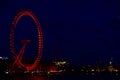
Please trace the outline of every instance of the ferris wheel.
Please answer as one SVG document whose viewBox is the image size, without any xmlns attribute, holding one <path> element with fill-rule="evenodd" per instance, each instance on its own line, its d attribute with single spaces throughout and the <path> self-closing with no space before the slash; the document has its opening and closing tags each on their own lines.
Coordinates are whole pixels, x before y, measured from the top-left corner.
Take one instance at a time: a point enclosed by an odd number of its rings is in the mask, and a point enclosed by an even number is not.
<svg viewBox="0 0 120 80">
<path fill-rule="evenodd" d="M 43 38 L 42 31 L 39 21 L 35 15 L 34 13 L 29 10 L 22 10 L 24 11 L 20 11 L 15 17 L 12 23 L 12 26 L 10 28 L 9 40 L 10 44 L 10 51 L 13 57 L 14 61 L 13 65 L 11 66 L 14 67 L 14 65 L 18 65 L 19 67 L 23 67 L 24 68 L 28 71 L 32 71 L 33 70 L 38 66 L 41 59 L 43 47 Z M 15 34 L 16 26 L 19 21 L 23 16 L 27 16 L 31 17 L 34 22 L 35 22 L 37 31 L 37 35 L 38 43 L 37 42 L 38 46 L 38 49 L 37 56 L 33 64 L 28 66 L 27 66 L 21 62 L 23 56 L 27 43 L 31 42 L 31 40 L 22 40 L 23 45 L 21 49 L 18 54 L 16 53 L 15 42 Z"/>
</svg>

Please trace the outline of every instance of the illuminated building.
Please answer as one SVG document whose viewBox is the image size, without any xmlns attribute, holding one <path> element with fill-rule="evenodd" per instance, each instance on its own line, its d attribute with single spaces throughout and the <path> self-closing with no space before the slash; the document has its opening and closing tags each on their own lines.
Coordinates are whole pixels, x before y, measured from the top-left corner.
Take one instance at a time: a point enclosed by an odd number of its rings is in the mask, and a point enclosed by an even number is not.
<svg viewBox="0 0 120 80">
<path fill-rule="evenodd" d="M 0 55 L 0 73 L 4 73 L 4 71 L 6 71 L 8 67 L 8 58 L 6 57 L 1 57 Z"/>
<path fill-rule="evenodd" d="M 115 69 L 113 66 L 113 61 L 112 63 L 113 58 L 111 58 L 109 62 L 108 71 L 112 73 Z"/>
</svg>

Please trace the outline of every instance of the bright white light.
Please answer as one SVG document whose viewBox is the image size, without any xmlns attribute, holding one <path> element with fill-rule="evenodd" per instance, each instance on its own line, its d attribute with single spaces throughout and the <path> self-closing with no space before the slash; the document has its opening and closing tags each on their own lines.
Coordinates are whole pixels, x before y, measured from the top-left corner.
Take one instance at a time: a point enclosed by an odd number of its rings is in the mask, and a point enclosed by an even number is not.
<svg viewBox="0 0 120 80">
<path fill-rule="evenodd" d="M 50 72 L 47 73 L 50 74 Z"/>
<path fill-rule="evenodd" d="M 1 55 L 0 58 L 1 59 L 2 59 Z"/>
<path fill-rule="evenodd" d="M 118 72 L 118 70 L 116 69 L 113 71 Z"/>
<path fill-rule="evenodd" d="M 112 62 L 112 61 L 110 61 L 109 63 L 111 66 Z"/>
<path fill-rule="evenodd" d="M 96 70 L 92 69 L 91 72 L 92 70 L 92 72 Z"/>
<path fill-rule="evenodd" d="M 10 72 L 7 71 L 4 73 L 8 74 Z"/>
</svg>

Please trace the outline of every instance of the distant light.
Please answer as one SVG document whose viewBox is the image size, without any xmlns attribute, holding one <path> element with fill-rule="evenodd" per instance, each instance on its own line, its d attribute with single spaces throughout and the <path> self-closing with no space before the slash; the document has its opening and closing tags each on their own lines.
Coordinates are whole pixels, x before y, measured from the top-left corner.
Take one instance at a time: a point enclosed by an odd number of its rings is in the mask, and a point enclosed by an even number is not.
<svg viewBox="0 0 120 80">
<path fill-rule="evenodd" d="M 0 55 L 0 59 L 5 60 L 9 58 L 7 57 L 1 57 Z"/>
<path fill-rule="evenodd" d="M 8 74 L 10 72 L 7 71 L 4 73 Z"/>
<path fill-rule="evenodd" d="M 112 61 L 110 61 L 109 63 L 111 66 L 112 62 Z"/>
<path fill-rule="evenodd" d="M 1 59 L 2 59 L 1 55 L 0 58 Z"/>
<path fill-rule="evenodd" d="M 35 73 L 33 72 L 32 70 L 31 74 Z"/>
<path fill-rule="evenodd" d="M 74 71 L 74 69 L 71 70 Z"/>
<path fill-rule="evenodd" d="M 50 72 L 47 73 L 50 74 Z"/>
<path fill-rule="evenodd" d="M 59 70 L 59 72 L 63 72 L 63 70 Z"/>
<path fill-rule="evenodd" d="M 113 70 L 116 72 L 118 72 L 118 69 Z"/>
<path fill-rule="evenodd" d="M 5 57 L 5 59 L 8 59 L 8 57 Z"/>
<path fill-rule="evenodd" d="M 92 73 L 92 75 L 95 75 L 95 73 Z"/>
<path fill-rule="evenodd" d="M 96 70 L 93 69 L 90 71 L 94 72 Z"/>
<path fill-rule="evenodd" d="M 82 68 L 81 71 L 84 71 Z"/>
<path fill-rule="evenodd" d="M 57 65 L 63 65 L 67 63 L 66 61 L 61 61 L 57 62 L 53 62 Z"/>
</svg>

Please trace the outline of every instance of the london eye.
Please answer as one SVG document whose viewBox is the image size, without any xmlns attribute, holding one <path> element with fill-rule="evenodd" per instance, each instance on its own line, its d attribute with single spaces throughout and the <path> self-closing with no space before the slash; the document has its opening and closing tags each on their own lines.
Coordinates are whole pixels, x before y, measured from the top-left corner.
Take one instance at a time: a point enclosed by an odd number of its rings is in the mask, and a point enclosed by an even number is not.
<svg viewBox="0 0 120 80">
<path fill-rule="evenodd" d="M 32 70 L 36 69 L 37 65 L 38 66 L 41 59 L 43 47 L 43 38 L 41 26 L 38 19 L 35 15 L 34 13 L 29 10 L 25 10 L 21 11 L 17 14 L 13 20 L 12 24 L 10 28 L 9 40 L 10 46 L 10 50 L 12 57 L 13 55 L 14 62 L 12 66 L 13 69 L 14 65 L 18 65 L 19 67 L 23 67 L 24 68 L 28 71 L 32 71 Z M 34 62 L 34 63 L 28 66 L 27 66 L 24 64 L 23 64 L 21 60 L 22 60 L 23 54 L 24 54 L 27 43 L 31 42 L 31 40 L 22 40 L 23 45 L 21 49 L 18 53 L 16 52 L 15 43 L 15 34 L 16 26 L 19 21 L 23 16 L 27 16 L 31 17 L 34 22 L 36 26 L 35 29 L 36 27 L 37 33 L 38 46 L 37 49 L 38 47 L 37 56 Z"/>
</svg>

